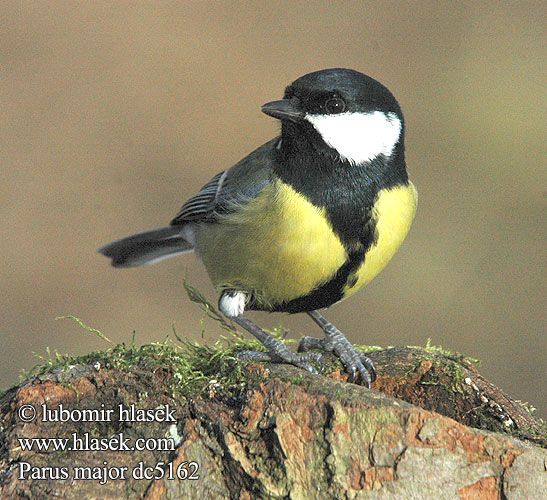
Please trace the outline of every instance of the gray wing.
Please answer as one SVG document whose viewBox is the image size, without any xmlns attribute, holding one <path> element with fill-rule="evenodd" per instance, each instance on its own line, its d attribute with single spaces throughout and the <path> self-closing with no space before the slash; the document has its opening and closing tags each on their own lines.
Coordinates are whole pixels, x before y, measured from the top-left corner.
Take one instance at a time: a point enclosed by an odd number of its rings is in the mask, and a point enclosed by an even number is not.
<svg viewBox="0 0 547 500">
<path fill-rule="evenodd" d="M 213 177 L 208 183 L 204 185 L 198 193 L 185 202 L 175 217 L 171 222 L 172 225 L 193 221 L 199 221 L 209 218 L 215 213 L 215 209 L 219 199 L 219 195 L 225 178 L 229 171 L 229 168 Z"/>
<path fill-rule="evenodd" d="M 213 222 L 221 216 L 234 211 L 238 208 L 256 197 L 265 186 L 270 183 L 273 177 L 273 168 L 275 144 L 280 140 L 276 138 L 257 149 L 232 167 L 216 175 L 183 205 L 171 223 L 171 225 L 179 225 L 191 222 Z"/>
</svg>

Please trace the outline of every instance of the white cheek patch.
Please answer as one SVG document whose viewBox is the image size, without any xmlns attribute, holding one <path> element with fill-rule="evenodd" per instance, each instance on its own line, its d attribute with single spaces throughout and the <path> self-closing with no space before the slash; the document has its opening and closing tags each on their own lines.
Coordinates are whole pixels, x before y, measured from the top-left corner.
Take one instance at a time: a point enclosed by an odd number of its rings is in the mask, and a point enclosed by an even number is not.
<svg viewBox="0 0 547 500">
<path fill-rule="evenodd" d="M 384 113 L 380 111 L 376 111 L 369 113 L 344 113 L 332 115 L 306 115 L 306 119 L 310 122 L 328 145 L 336 150 L 340 156 L 353 164 L 359 164 L 370 161 L 381 154 L 387 156 L 391 155 L 395 146 L 399 139 L 401 131 L 401 122 L 395 113 Z"/>
</svg>

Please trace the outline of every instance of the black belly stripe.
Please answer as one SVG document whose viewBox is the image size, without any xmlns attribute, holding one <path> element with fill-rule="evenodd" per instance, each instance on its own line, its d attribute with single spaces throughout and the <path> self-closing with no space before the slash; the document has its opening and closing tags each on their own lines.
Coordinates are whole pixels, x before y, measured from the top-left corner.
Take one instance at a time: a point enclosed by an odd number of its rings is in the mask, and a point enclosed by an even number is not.
<svg viewBox="0 0 547 500">
<path fill-rule="evenodd" d="M 327 307 L 344 298 L 344 288 L 356 284 L 356 273 L 365 260 L 367 251 L 377 242 L 376 221 L 373 215 L 373 208 L 379 192 L 408 182 L 404 158 L 404 149 L 402 143 L 398 143 L 390 157 L 381 155 L 368 162 L 358 165 L 352 165 L 341 159 L 336 152 L 324 149 L 325 145 L 321 140 L 323 154 L 319 155 L 312 144 L 305 141 L 291 145 L 284 140 L 284 150 L 274 152 L 277 156 L 274 171 L 277 176 L 317 207 L 323 207 L 333 231 L 339 238 L 348 253 L 348 259 L 329 281 L 311 291 L 304 296 L 277 304 L 259 305 L 251 298 L 246 308 L 274 312 L 299 313 Z"/>
<path fill-rule="evenodd" d="M 344 298 L 344 291 L 347 286 L 352 287 L 358 281 L 355 274 L 364 262 L 367 251 L 377 242 L 376 221 L 371 216 L 366 223 L 362 222 L 360 228 L 359 240 L 351 240 L 351 248 L 348 248 L 348 244 L 341 238 L 349 257 L 329 281 L 314 289 L 304 296 L 281 303 L 264 305 L 257 304 L 251 297 L 247 305 L 247 309 L 275 312 L 299 313 L 328 307 Z"/>
<path fill-rule="evenodd" d="M 338 270 L 332 279 L 310 292 L 308 295 L 278 304 L 272 304 L 268 307 L 258 305 L 251 299 L 247 305 L 247 309 L 262 310 L 273 312 L 299 313 L 327 307 L 342 299 L 344 295 L 344 289 L 347 283 L 352 280 L 351 275 L 356 272 L 364 260 L 366 251 L 363 247 L 350 254 L 348 259 Z"/>
</svg>

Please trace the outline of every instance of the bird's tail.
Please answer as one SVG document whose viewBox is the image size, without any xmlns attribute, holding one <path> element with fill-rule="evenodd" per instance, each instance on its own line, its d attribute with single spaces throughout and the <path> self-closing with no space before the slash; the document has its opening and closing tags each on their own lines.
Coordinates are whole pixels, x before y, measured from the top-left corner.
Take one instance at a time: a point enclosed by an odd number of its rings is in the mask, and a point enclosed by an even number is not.
<svg viewBox="0 0 547 500">
<path fill-rule="evenodd" d="M 137 234 L 129 237 L 117 240 L 98 249 L 100 253 L 112 259 L 111 266 L 118 267 L 134 267 L 146 264 L 153 264 L 161 260 L 180 254 L 192 251 L 194 246 L 184 238 L 181 226 L 170 226 Z"/>
</svg>

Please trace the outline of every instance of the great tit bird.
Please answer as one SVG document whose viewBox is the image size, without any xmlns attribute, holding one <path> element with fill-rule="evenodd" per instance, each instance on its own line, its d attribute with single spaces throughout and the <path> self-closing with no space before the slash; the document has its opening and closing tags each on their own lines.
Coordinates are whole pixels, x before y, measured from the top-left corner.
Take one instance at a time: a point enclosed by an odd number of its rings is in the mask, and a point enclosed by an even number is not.
<svg viewBox="0 0 547 500">
<path fill-rule="evenodd" d="M 194 196 L 184 204 L 169 226 L 117 240 L 101 248 L 100 252 L 111 259 L 114 267 L 129 267 L 151 264 L 172 256 L 193 251 L 201 258 L 214 285 L 220 294 L 219 307 L 223 314 L 258 338 L 269 352 L 244 352 L 242 359 L 289 363 L 315 372 L 311 362 L 323 362 L 320 352 L 305 352 L 314 349 L 334 352 L 341 360 L 352 380 L 358 379 L 367 386 L 375 379 L 373 362 L 356 348 L 317 311 L 350 296 L 376 276 L 386 265 L 407 235 L 416 210 L 417 192 L 407 175 L 404 152 L 404 120 L 398 102 L 387 88 L 372 78 L 354 70 L 335 68 L 305 74 L 287 87 L 283 99 L 263 104 L 262 112 L 281 121 L 281 134 L 255 150 L 232 167 L 216 175 Z M 306 312 L 325 333 L 323 340 L 304 336 L 296 354 L 244 316 L 245 310 L 297 313 Z"/>
</svg>

